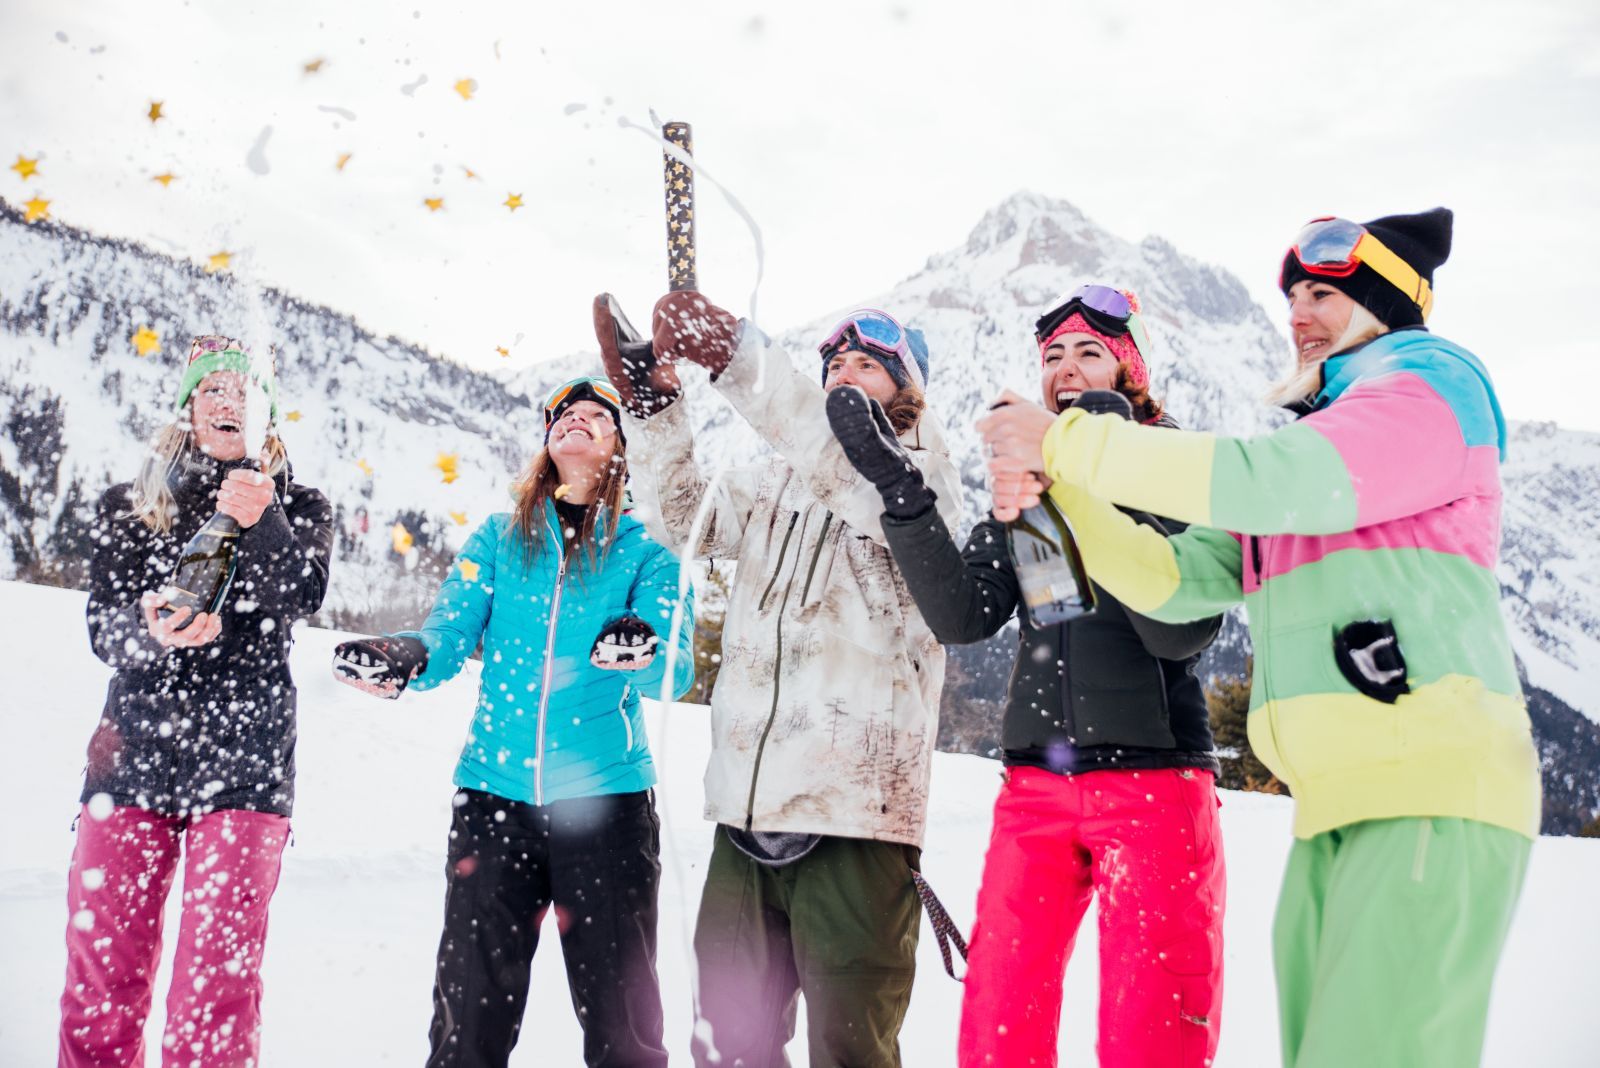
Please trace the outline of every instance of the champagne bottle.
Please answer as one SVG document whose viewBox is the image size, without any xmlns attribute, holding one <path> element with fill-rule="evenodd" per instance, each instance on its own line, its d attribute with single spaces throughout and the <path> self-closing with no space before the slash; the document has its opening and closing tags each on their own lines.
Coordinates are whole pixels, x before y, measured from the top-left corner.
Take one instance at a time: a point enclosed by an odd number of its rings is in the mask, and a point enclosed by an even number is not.
<svg viewBox="0 0 1600 1068">
<path fill-rule="evenodd" d="M 241 528 L 232 516 L 217 511 L 208 519 L 183 547 L 174 574 L 162 591 L 167 603 L 156 610 L 162 619 L 185 607 L 192 609 L 188 620 L 201 613 L 214 614 L 219 610 L 225 598 L 236 570 L 237 544 Z M 248 469 L 256 469 L 254 461 L 240 465 Z"/>
<path fill-rule="evenodd" d="M 1008 545 L 1022 594 L 1027 621 L 1036 629 L 1059 624 L 1092 612 L 1095 606 L 1094 593 L 1069 525 L 1048 498 L 1042 498 L 1039 504 L 1025 510 L 1007 526 Z"/>
<path fill-rule="evenodd" d="M 1095 595 L 1069 524 L 1048 498 L 1042 497 L 1039 504 L 1025 510 L 1007 528 L 1009 548 L 1021 591 L 1027 620 L 1036 628 L 1063 623 L 1094 611 Z M 1124 395 L 1110 390 L 1090 390 L 1082 394 L 1074 406 L 1093 413 L 1113 413 L 1130 419 L 1132 406 Z"/>
</svg>

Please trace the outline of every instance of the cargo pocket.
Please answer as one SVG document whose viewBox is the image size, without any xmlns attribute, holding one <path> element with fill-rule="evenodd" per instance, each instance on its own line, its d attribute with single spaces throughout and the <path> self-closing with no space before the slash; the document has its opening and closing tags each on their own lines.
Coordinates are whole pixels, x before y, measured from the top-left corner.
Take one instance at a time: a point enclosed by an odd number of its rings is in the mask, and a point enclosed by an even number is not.
<svg viewBox="0 0 1600 1068">
<path fill-rule="evenodd" d="M 1180 1066 L 1203 1065 L 1214 1045 L 1213 1036 L 1219 1032 L 1220 938 L 1207 931 L 1196 931 L 1184 935 L 1159 950 L 1159 960 L 1176 988 L 1175 1010 Z"/>
</svg>

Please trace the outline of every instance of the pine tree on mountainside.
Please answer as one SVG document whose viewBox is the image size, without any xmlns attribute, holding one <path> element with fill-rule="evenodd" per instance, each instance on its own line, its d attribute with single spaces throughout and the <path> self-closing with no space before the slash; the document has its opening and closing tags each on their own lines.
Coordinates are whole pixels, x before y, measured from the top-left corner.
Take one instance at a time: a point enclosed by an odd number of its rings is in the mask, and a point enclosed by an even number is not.
<svg viewBox="0 0 1600 1068">
<path fill-rule="evenodd" d="M 1247 660 L 1245 675 L 1216 676 L 1206 690 L 1212 729 L 1221 764 L 1217 785 L 1224 788 L 1287 795 L 1288 789 L 1258 759 L 1249 746 L 1246 727 L 1250 698 L 1250 674 L 1253 668 L 1253 659 Z"/>
</svg>

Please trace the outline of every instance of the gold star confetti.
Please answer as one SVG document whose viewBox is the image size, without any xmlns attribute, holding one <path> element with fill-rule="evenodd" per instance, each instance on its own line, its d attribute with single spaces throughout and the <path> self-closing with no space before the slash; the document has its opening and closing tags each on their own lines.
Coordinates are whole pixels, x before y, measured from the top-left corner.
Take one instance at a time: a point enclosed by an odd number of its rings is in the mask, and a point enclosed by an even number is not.
<svg viewBox="0 0 1600 1068">
<path fill-rule="evenodd" d="M 394 551 L 403 557 L 413 550 L 414 542 L 413 536 L 402 523 L 396 522 L 392 528 L 391 534 Z"/>
<path fill-rule="evenodd" d="M 10 168 L 18 173 L 19 177 L 24 181 L 38 173 L 38 167 L 39 157 L 29 159 L 19 154 L 16 161 Z"/>
<path fill-rule="evenodd" d="M 437 212 L 442 209 L 444 202 L 443 198 L 425 198 L 423 202 L 430 212 Z"/>
<path fill-rule="evenodd" d="M 336 163 L 336 170 L 343 171 L 354 154 L 346 152 L 340 155 Z"/>
<path fill-rule="evenodd" d="M 468 180 L 480 180 L 480 176 L 472 168 L 462 165 L 465 176 Z"/>
<path fill-rule="evenodd" d="M 570 493 L 571 489 L 570 484 L 562 483 L 554 491 L 552 495 L 555 500 L 562 500 Z"/>
<path fill-rule="evenodd" d="M 232 252 L 228 251 L 220 251 L 209 256 L 206 270 L 208 274 L 230 269 Z"/>
<path fill-rule="evenodd" d="M 286 413 L 284 418 L 289 422 L 299 422 L 303 418 L 302 413 L 298 410 L 293 410 Z"/>
<path fill-rule="evenodd" d="M 496 352 L 502 357 L 509 358 L 510 354 L 509 349 L 503 346 L 496 346 Z"/>
<path fill-rule="evenodd" d="M 458 455 L 440 452 L 436 460 L 434 466 L 441 471 L 442 481 L 447 484 L 453 483 L 459 477 L 457 469 Z"/>
<path fill-rule="evenodd" d="M 139 357 L 146 357 L 157 351 L 161 345 L 159 335 L 148 326 L 144 324 L 129 338 Z"/>
<path fill-rule="evenodd" d="M 163 102 L 153 101 L 150 105 L 147 116 L 152 125 L 166 117 L 163 113 Z"/>
<path fill-rule="evenodd" d="M 521 194 L 509 194 L 504 204 L 513 213 L 519 208 L 523 206 L 523 198 Z"/>
<path fill-rule="evenodd" d="M 25 213 L 25 222 L 31 223 L 40 219 L 48 218 L 50 214 L 49 208 L 52 201 L 37 196 L 24 203 Z"/>
<path fill-rule="evenodd" d="M 366 477 L 371 478 L 374 472 L 373 468 L 367 460 L 363 458 L 357 461 L 357 465 Z"/>
<path fill-rule="evenodd" d="M 453 87 L 458 94 L 465 100 L 470 101 L 477 87 L 476 79 L 464 78 L 457 81 Z"/>
<path fill-rule="evenodd" d="M 153 176 L 152 181 L 160 183 L 164 188 L 168 188 L 173 181 L 178 177 L 170 172 L 166 172 L 161 174 Z"/>
<path fill-rule="evenodd" d="M 480 571 L 480 565 L 468 559 L 462 559 L 457 560 L 457 565 L 463 578 L 470 582 L 476 582 Z"/>
<path fill-rule="evenodd" d="M 307 74 L 314 74 L 319 72 L 326 62 L 324 58 L 319 57 L 303 65 L 303 71 Z"/>
<path fill-rule="evenodd" d="M 468 513 L 464 511 L 451 511 L 447 513 L 451 519 L 456 525 L 463 526 L 467 524 L 468 520 Z"/>
</svg>

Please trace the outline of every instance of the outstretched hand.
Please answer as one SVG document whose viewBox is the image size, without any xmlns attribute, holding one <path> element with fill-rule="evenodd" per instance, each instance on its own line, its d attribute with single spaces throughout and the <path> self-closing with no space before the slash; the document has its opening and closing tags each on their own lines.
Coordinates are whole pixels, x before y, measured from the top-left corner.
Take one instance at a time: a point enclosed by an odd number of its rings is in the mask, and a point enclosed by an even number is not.
<svg viewBox="0 0 1600 1068">
<path fill-rule="evenodd" d="M 657 358 L 669 362 L 684 360 L 704 366 L 714 379 L 722 373 L 731 361 L 737 346 L 738 319 L 730 313 L 712 304 L 701 293 L 691 290 L 669 292 L 657 301 L 653 311 L 653 347 Z"/>
<path fill-rule="evenodd" d="M 336 645 L 332 667 L 335 679 L 365 693 L 385 699 L 394 700 L 426 666 L 428 658 L 426 648 L 420 640 L 407 636 L 380 636 L 348 641 Z"/>
<path fill-rule="evenodd" d="M 621 396 L 625 408 L 637 418 L 647 419 L 676 400 L 682 391 L 676 370 L 672 365 L 657 359 L 652 341 L 642 337 L 627 319 L 616 300 L 609 294 L 600 294 L 593 302 L 593 322 L 606 374 Z"/>
</svg>

